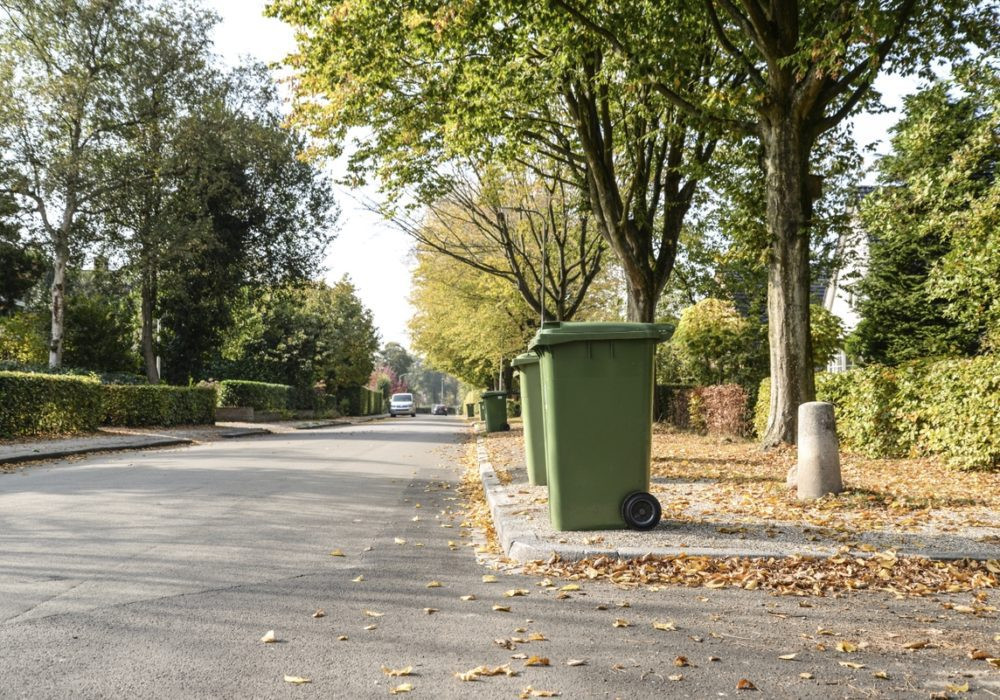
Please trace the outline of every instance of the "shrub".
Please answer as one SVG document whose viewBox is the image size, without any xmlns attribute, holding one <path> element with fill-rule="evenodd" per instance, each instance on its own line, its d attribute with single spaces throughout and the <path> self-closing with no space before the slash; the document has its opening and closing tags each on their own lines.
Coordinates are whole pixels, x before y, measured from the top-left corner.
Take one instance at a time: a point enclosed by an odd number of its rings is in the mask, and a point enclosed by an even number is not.
<svg viewBox="0 0 1000 700">
<path fill-rule="evenodd" d="M 766 431 L 770 408 L 770 378 L 763 378 L 759 385 L 753 412 L 753 424 L 754 434 L 759 438 L 763 437 Z"/>
<path fill-rule="evenodd" d="M 162 385 L 102 385 L 101 390 L 103 405 L 103 422 L 108 425 L 123 426 L 135 426 L 193 424 L 203 424 L 214 423 L 216 399 L 216 389 L 210 386 L 182 387 Z"/>
<path fill-rule="evenodd" d="M 92 377 L 11 372 L 0 372 L 0 437 L 6 438 L 47 433 L 67 433 L 93 431 L 99 426 L 101 419 L 101 400 L 100 385 L 97 379 Z"/>
<path fill-rule="evenodd" d="M 689 403 L 694 386 L 682 384 L 665 384 L 656 386 L 655 417 L 657 421 L 665 422 L 681 429 L 687 429 L 691 428 Z"/>
<path fill-rule="evenodd" d="M 737 380 L 742 377 L 753 363 L 754 345 L 753 329 L 749 321 L 740 314 L 731 302 L 710 298 L 706 298 L 683 311 L 670 343 L 682 376 L 700 385 L 706 385 Z"/>
<path fill-rule="evenodd" d="M 1000 357 L 988 355 L 974 358 L 918 361 L 894 369 L 876 365 L 839 374 L 817 374 L 817 399 L 834 403 L 839 437 L 843 448 L 875 457 L 910 455 L 939 455 L 955 467 L 966 469 L 1000 469 Z M 769 399 L 769 387 L 766 379 L 760 389 L 755 410 L 755 428 L 762 435 Z"/>
<path fill-rule="evenodd" d="M 280 411 L 288 409 L 293 388 L 289 385 L 239 380 L 224 380 L 219 383 L 218 406 L 250 407 L 258 411 Z"/>
<path fill-rule="evenodd" d="M 737 384 L 726 384 L 697 388 L 694 393 L 700 413 L 700 421 L 706 431 L 712 434 L 746 436 L 750 431 L 750 423 L 748 419 L 749 394 L 745 388 Z M 697 404 L 693 400 L 692 409 Z"/>
<path fill-rule="evenodd" d="M 359 400 L 360 405 L 359 414 L 364 416 L 373 415 L 377 415 L 382 413 L 384 404 L 381 392 L 365 387 L 359 387 Z"/>
</svg>

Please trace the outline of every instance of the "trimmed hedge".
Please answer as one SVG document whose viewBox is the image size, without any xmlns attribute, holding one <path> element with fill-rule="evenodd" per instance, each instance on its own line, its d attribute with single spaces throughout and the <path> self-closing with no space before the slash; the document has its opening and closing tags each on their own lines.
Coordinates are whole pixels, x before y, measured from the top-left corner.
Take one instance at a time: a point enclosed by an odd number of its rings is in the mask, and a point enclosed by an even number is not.
<svg viewBox="0 0 1000 700">
<path fill-rule="evenodd" d="M 941 455 L 950 465 L 964 469 L 1000 469 L 1000 356 L 985 355 L 973 358 L 919 361 L 893 368 L 874 366 L 833 374 L 817 373 L 817 399 L 834 403 L 840 442 L 845 449 L 874 457 Z M 766 379 L 761 386 L 755 411 L 755 428 L 762 435 L 768 412 L 769 384 Z"/>
<path fill-rule="evenodd" d="M 102 417 L 101 404 L 101 386 L 96 378 L 83 376 L 59 375 L 0 371 L 0 437 L 6 438 L 47 433 L 65 433 L 94 431 L 99 425 Z"/>
<path fill-rule="evenodd" d="M 249 407 L 257 411 L 280 411 L 289 409 L 292 397 L 293 389 L 290 385 L 240 380 L 224 380 L 219 383 L 218 400 L 218 406 Z"/>
<path fill-rule="evenodd" d="M 702 387 L 683 385 L 660 385 L 656 386 L 657 406 L 657 419 L 684 430 L 691 430 L 721 435 L 748 436 L 751 432 L 749 392 L 742 386 L 735 383 Z"/>
<path fill-rule="evenodd" d="M 365 416 L 374 415 L 379 415 L 384 412 L 383 408 L 384 400 L 383 394 L 379 391 L 370 389 L 366 387 L 359 387 L 359 415 Z"/>
<path fill-rule="evenodd" d="M 103 405 L 103 424 L 117 426 L 145 426 L 154 425 L 165 426 L 183 424 L 211 424 L 215 421 L 216 391 L 214 387 L 181 387 L 162 385 L 102 385 L 101 390 Z"/>
</svg>

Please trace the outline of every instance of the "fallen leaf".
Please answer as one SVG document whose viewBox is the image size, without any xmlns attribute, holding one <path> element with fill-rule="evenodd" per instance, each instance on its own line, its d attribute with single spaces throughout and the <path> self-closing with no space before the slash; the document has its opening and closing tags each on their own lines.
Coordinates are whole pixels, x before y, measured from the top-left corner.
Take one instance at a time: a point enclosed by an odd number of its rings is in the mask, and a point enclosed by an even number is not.
<svg viewBox="0 0 1000 700">
<path fill-rule="evenodd" d="M 842 640 L 837 643 L 836 647 L 837 651 L 844 653 L 851 653 L 857 651 L 857 646 L 852 642 L 846 640 Z"/>
<path fill-rule="evenodd" d="M 404 683 L 389 689 L 389 693 L 394 695 L 402 693 L 406 693 L 411 692 L 414 688 L 413 683 Z"/>
<path fill-rule="evenodd" d="M 526 589 L 511 589 L 504 592 L 504 597 L 521 597 L 529 595 L 530 591 Z"/>
<path fill-rule="evenodd" d="M 341 635 L 337 637 L 337 641 L 348 641 L 348 636 L 346 635 Z"/>
<path fill-rule="evenodd" d="M 865 665 L 860 663 L 844 661 L 838 662 L 841 666 L 855 670 L 865 668 Z"/>
<path fill-rule="evenodd" d="M 948 684 L 947 688 L 950 692 L 957 693 L 965 693 L 969 692 L 969 684 L 966 680 L 966 682 L 960 685 L 952 684 Z"/>
<path fill-rule="evenodd" d="M 684 656 L 677 656 L 674 661 L 674 666 L 679 667 L 686 667 L 690 665 L 688 659 Z"/>
<path fill-rule="evenodd" d="M 654 621 L 651 626 L 655 629 L 663 631 L 676 631 L 677 627 L 673 621 L 669 621 L 663 622 Z"/>
<path fill-rule="evenodd" d="M 493 583 L 499 581 L 495 575 L 482 575 L 482 583 Z"/>
<path fill-rule="evenodd" d="M 972 649 L 968 654 L 969 658 L 973 660 L 985 660 L 989 658 L 989 654 L 984 651 L 976 649 Z"/>
<path fill-rule="evenodd" d="M 353 579 L 352 578 L 352 582 L 363 582 L 365 579 L 364 575 L 360 575 Z"/>
<path fill-rule="evenodd" d="M 339 557 L 344 557 L 346 556 L 342 550 L 340 549 L 335 549 L 330 552 L 330 556 Z"/>
<path fill-rule="evenodd" d="M 326 616 L 326 615 L 325 611 L 321 609 L 317 609 L 311 616 L 311 617 L 316 618 L 321 618 Z"/>
<path fill-rule="evenodd" d="M 536 642 L 539 641 L 548 641 L 545 636 L 539 633 L 535 632 L 529 635 L 528 640 Z"/>
<path fill-rule="evenodd" d="M 394 543 L 398 545 L 404 545 L 406 544 L 406 540 L 402 538 L 398 537 L 394 538 Z"/>
<path fill-rule="evenodd" d="M 721 658 L 714 656 L 709 656 L 708 659 L 709 662 L 719 662 Z"/>
<path fill-rule="evenodd" d="M 740 678 L 737 684 L 737 690 L 757 690 L 756 686 L 749 680 L 745 678 Z"/>
<path fill-rule="evenodd" d="M 510 612 L 511 610 L 510 606 L 503 606 L 498 604 L 494 604 L 491 608 L 495 611 L 502 612 Z"/>
<path fill-rule="evenodd" d="M 427 589 L 428 588 L 438 588 L 442 587 L 442 584 L 438 581 L 432 581 L 426 584 Z"/>
<path fill-rule="evenodd" d="M 367 631 L 371 631 L 376 629 L 378 625 L 372 624 L 364 627 L 363 629 Z"/>
<path fill-rule="evenodd" d="M 474 595 L 464 595 L 460 597 L 460 599 L 467 602 L 476 600 L 476 596 Z"/>
<path fill-rule="evenodd" d="M 530 686 L 528 686 L 523 689 L 519 697 L 520 700 L 525 700 L 532 697 L 558 697 L 560 693 L 554 691 L 535 689 Z"/>
<path fill-rule="evenodd" d="M 425 614 L 430 615 L 439 611 L 439 609 L 428 607 L 424 608 L 423 609 L 423 610 Z"/>
<path fill-rule="evenodd" d="M 929 640 L 924 639 L 908 643 L 903 645 L 903 649 L 913 650 L 917 650 L 925 648 L 930 644 Z"/>
<path fill-rule="evenodd" d="M 366 609 L 363 612 L 364 615 L 369 617 L 378 618 L 384 616 L 384 613 L 374 611 Z"/>
<path fill-rule="evenodd" d="M 531 656 L 526 660 L 524 662 L 524 666 L 550 666 L 550 661 L 547 657 Z"/>
<path fill-rule="evenodd" d="M 595 609 L 600 611 L 604 611 L 608 609 L 606 605 L 600 604 L 598 605 L 597 605 Z"/>
<path fill-rule="evenodd" d="M 613 627 L 620 628 L 629 627 L 630 623 L 626 620 L 617 617 L 613 623 Z"/>
<path fill-rule="evenodd" d="M 284 675 L 284 681 L 291 684 L 299 685 L 313 682 L 310 678 L 307 678 L 298 676 L 294 676 Z"/>
<path fill-rule="evenodd" d="M 796 653 L 790 653 L 792 654 L 780 655 L 778 658 L 781 660 L 791 661 L 796 659 L 797 655 Z"/>
<path fill-rule="evenodd" d="M 578 591 L 582 588 L 577 584 L 568 584 L 559 588 L 560 591 L 565 592 L 569 592 Z"/>
<path fill-rule="evenodd" d="M 990 665 L 996 668 L 1000 669 L 1000 658 L 988 658 L 984 660 Z"/>
<path fill-rule="evenodd" d="M 808 680 L 813 678 L 813 674 L 807 672 L 799 673 L 799 677 L 803 679 Z"/>
<path fill-rule="evenodd" d="M 674 674 L 676 675 L 672 675 L 668 676 L 668 680 L 673 681 L 682 681 L 684 678 L 683 674 Z"/>
<path fill-rule="evenodd" d="M 582 659 L 569 659 L 566 663 L 567 666 L 573 666 L 571 667 L 587 665 L 587 661 Z"/>
<path fill-rule="evenodd" d="M 263 643 L 267 644 L 276 643 L 278 640 L 275 634 L 275 630 L 270 630 L 259 640 Z"/>
<path fill-rule="evenodd" d="M 385 675 L 392 677 L 407 676 L 412 673 L 413 667 L 409 666 L 399 669 L 392 669 L 383 665 L 381 669 Z"/>
</svg>

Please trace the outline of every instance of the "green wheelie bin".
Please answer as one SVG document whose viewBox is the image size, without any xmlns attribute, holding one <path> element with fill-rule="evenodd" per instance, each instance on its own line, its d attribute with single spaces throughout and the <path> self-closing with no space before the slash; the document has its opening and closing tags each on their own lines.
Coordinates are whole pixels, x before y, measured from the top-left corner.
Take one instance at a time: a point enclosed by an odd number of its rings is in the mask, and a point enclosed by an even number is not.
<svg viewBox="0 0 1000 700">
<path fill-rule="evenodd" d="M 505 431 L 510 429 L 507 419 L 506 403 L 507 391 L 490 391 L 481 394 L 486 432 L 492 432 Z"/>
<path fill-rule="evenodd" d="M 660 503 L 649 493 L 655 346 L 669 337 L 673 328 L 653 324 L 633 323 L 545 322 L 528 346 L 540 359 L 550 520 L 556 530 L 583 530 L 623 528 L 650 529 L 658 524 L 661 516 Z"/>
<path fill-rule="evenodd" d="M 475 406 L 471 403 L 465 404 L 466 414 L 466 418 L 474 418 L 475 412 Z"/>
<path fill-rule="evenodd" d="M 533 353 L 527 353 L 518 356 L 511 361 L 512 368 L 520 372 L 521 411 L 524 436 L 525 456 L 528 478 L 531 485 L 547 485 L 544 433 L 539 357 Z"/>
</svg>

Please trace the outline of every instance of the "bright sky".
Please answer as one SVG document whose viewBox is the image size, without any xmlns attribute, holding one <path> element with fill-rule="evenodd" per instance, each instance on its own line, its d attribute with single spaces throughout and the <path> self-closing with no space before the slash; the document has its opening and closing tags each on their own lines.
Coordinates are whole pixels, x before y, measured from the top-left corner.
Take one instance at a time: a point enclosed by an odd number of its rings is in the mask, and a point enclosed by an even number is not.
<svg viewBox="0 0 1000 700">
<path fill-rule="evenodd" d="M 383 341 L 395 341 L 409 346 L 406 324 L 413 311 L 408 301 L 410 287 L 410 260 L 411 240 L 363 208 L 358 201 L 374 198 L 374 191 L 350 191 L 338 187 L 337 198 L 342 211 L 340 231 L 329 251 L 326 263 L 327 279 L 333 281 L 348 273 L 357 287 L 362 301 L 372 310 Z M 215 36 L 217 50 L 231 65 L 237 65 L 242 57 L 248 55 L 266 62 L 277 62 L 295 48 L 292 30 L 280 21 L 262 16 L 266 0 L 204 0 L 223 17 Z M 855 138 L 862 147 L 875 142 L 878 154 L 888 149 L 887 131 L 899 117 L 898 110 L 879 115 L 865 115 L 855 119 Z M 902 104 L 902 97 L 917 88 L 917 80 L 884 77 L 876 81 L 876 88 L 883 92 L 885 105 L 898 109 Z M 332 165 L 335 177 L 343 174 L 343 162 Z M 872 156 L 866 156 L 866 164 L 871 164 Z"/>
</svg>

